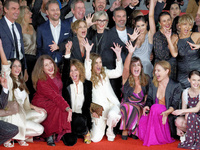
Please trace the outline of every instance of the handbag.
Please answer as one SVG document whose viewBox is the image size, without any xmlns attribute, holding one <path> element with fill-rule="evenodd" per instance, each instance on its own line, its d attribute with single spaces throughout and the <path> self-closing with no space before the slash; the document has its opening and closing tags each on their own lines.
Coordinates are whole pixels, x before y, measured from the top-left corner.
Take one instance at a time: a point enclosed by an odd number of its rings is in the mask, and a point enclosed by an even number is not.
<svg viewBox="0 0 200 150">
<path fill-rule="evenodd" d="M 93 113 L 95 112 L 99 117 L 102 116 L 102 112 L 104 111 L 103 107 L 100 105 L 95 103 L 91 103 L 90 108 L 90 112 Z"/>
<path fill-rule="evenodd" d="M 19 111 L 19 106 L 16 100 L 14 101 L 8 101 L 8 102 L 7 106 L 3 109 L 0 109 L 0 117 L 3 117 L 15 114 Z"/>
</svg>

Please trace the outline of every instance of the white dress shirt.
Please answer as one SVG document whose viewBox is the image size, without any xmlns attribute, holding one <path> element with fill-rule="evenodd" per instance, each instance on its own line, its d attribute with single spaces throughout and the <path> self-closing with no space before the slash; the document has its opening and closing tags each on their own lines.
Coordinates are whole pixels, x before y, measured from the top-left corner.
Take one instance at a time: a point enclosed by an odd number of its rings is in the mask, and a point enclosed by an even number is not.
<svg viewBox="0 0 200 150">
<path fill-rule="evenodd" d="M 122 31 L 120 31 L 116 29 L 119 37 L 120 38 L 122 42 L 126 44 L 128 40 L 127 31 L 126 29 Z"/>
</svg>

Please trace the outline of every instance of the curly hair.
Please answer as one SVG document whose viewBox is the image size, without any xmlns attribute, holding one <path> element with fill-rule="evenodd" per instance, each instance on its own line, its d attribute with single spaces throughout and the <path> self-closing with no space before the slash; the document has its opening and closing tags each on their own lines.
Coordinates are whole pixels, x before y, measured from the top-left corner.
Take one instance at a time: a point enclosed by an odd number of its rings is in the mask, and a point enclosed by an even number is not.
<svg viewBox="0 0 200 150">
<path fill-rule="evenodd" d="M 70 68 L 73 66 L 75 66 L 79 73 L 79 78 L 81 82 L 84 82 L 85 80 L 85 69 L 83 63 L 76 59 L 71 59 L 70 62 Z"/>
<path fill-rule="evenodd" d="M 131 64 L 132 64 L 139 61 L 141 67 L 141 71 L 139 77 L 140 82 L 141 86 L 146 86 L 147 85 L 149 80 L 149 76 L 145 74 L 143 70 L 143 66 L 139 57 L 132 57 L 130 64 L 130 68 L 129 69 L 130 73 L 129 77 L 128 81 L 129 79 L 129 83 L 131 87 L 135 88 L 135 80 L 133 74 L 131 72 L 131 66 L 132 68 Z"/>
<path fill-rule="evenodd" d="M 106 76 L 106 75 L 104 67 L 101 68 L 100 76 L 99 74 L 98 76 L 96 73 L 94 67 L 96 63 L 96 61 L 99 57 L 100 58 L 102 57 L 100 55 L 95 53 L 91 53 L 90 57 L 92 61 L 92 65 L 91 63 L 92 66 L 91 73 L 92 71 L 91 76 L 91 81 L 94 87 L 96 87 L 98 84 L 101 78 L 100 77 L 101 74 L 103 77 L 104 80 Z"/>
<path fill-rule="evenodd" d="M 41 56 L 37 59 L 37 60 L 32 73 L 32 78 L 33 86 L 36 90 L 36 87 L 38 80 L 46 80 L 47 78 L 47 76 L 45 72 L 44 71 L 44 60 L 47 59 L 51 60 L 53 62 L 54 66 L 54 72 L 53 76 L 55 76 L 57 73 L 58 69 L 56 64 L 52 58 L 48 55 L 43 55 Z"/>
</svg>

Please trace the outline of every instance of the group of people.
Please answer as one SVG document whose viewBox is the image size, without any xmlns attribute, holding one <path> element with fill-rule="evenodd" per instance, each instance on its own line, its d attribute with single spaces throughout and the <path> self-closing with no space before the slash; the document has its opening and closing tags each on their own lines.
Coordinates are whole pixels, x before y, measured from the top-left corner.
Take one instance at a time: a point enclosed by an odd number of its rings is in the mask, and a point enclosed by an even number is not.
<svg viewBox="0 0 200 150">
<path fill-rule="evenodd" d="M 181 142 L 178 147 L 183 148 L 200 149 L 200 58 L 200 34 L 198 29 L 199 22 L 200 6 L 196 14 L 195 22 L 191 14 L 184 14 L 179 16 L 181 12 L 179 3 L 175 2 L 171 4 L 169 12 L 161 12 L 167 4 L 162 0 L 145 1 L 149 12 L 146 16 L 136 9 L 140 2 L 139 0 L 131 0 L 128 5 L 123 5 L 123 1 L 116 0 L 109 9 L 105 11 L 106 5 L 106 0 L 93 0 L 94 13 L 85 16 L 85 5 L 83 0 L 69 0 L 67 4 L 62 7 L 57 0 L 37 0 L 29 7 L 16 0 L 5 0 L 4 5 L 4 15 L 0 22 L 0 40 L 1 78 L 2 92 L 0 102 L 0 143 L 7 147 L 14 147 L 14 139 L 22 146 L 28 146 L 28 142 L 32 142 L 34 138 L 45 139 L 48 145 L 55 146 L 55 142 L 63 140 L 64 144 L 70 146 L 76 144 L 78 137 L 82 137 L 85 144 L 101 141 L 105 133 L 109 141 L 114 141 L 116 134 L 113 129 L 119 128 L 122 132 L 122 139 L 126 141 L 128 137 L 142 140 L 145 146 L 172 143 L 177 136 L 181 136 Z M 14 112 L 5 114 L 10 108 L 10 101 L 18 109 Z M 73 16 L 68 19 L 64 19 L 71 9 Z"/>
</svg>

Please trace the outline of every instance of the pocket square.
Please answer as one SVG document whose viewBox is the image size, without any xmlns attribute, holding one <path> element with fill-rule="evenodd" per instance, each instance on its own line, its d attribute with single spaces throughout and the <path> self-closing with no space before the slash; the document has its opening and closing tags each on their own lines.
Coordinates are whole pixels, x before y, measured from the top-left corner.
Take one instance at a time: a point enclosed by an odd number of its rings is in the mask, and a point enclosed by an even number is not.
<svg viewBox="0 0 200 150">
<path fill-rule="evenodd" d="M 68 35 L 70 33 L 64 33 L 64 35 Z"/>
</svg>

